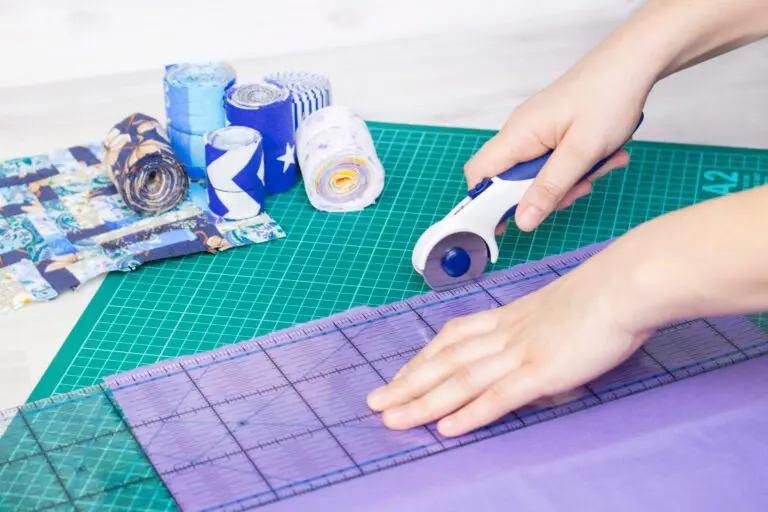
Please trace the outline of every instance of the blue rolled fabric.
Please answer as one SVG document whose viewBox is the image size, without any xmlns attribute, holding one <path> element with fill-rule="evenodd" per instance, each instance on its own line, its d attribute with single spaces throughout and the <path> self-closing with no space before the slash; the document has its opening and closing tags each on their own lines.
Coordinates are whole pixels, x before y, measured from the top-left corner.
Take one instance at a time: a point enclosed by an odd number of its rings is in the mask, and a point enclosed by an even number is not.
<svg viewBox="0 0 768 512">
<path fill-rule="evenodd" d="M 266 193 L 264 183 L 265 170 L 263 141 L 260 133 L 252 128 L 241 126 L 229 126 L 210 133 L 206 138 L 205 152 L 208 187 L 209 207 L 214 214 L 227 220 L 239 220 L 254 217 L 264 211 Z"/>
<path fill-rule="evenodd" d="M 235 70 L 228 64 L 221 62 L 208 62 L 206 63 L 183 63 L 166 66 L 163 83 L 164 87 L 166 114 L 168 121 L 168 130 L 174 150 L 193 180 L 202 180 L 205 176 L 204 135 L 226 125 L 226 113 L 224 107 L 224 98 L 227 91 L 234 85 L 236 78 Z"/>
<path fill-rule="evenodd" d="M 164 129 L 160 123 L 151 117 L 138 112 L 127 117 L 113 127 L 105 139 L 103 162 L 109 175 L 119 194 L 127 206 L 138 213 L 145 215 L 165 212 L 179 205 L 186 196 L 189 186 L 189 178 L 182 165 L 174 155 Z"/>
<path fill-rule="evenodd" d="M 321 75 L 301 72 L 279 72 L 267 76 L 265 80 L 270 83 L 286 88 L 290 91 L 293 104 L 294 128 L 295 132 L 306 118 L 314 112 L 331 105 L 331 85 L 329 79 Z"/>
<path fill-rule="evenodd" d="M 267 194 L 272 195 L 290 190 L 295 185 L 298 176 L 295 153 L 295 136 L 293 126 L 292 103 L 288 89 L 264 82 L 243 85 L 237 85 L 228 90 L 225 102 L 228 121 L 233 125 L 253 128 L 261 134 L 263 141 L 265 176 L 264 180 Z"/>
<path fill-rule="evenodd" d="M 195 181 L 199 181 L 205 178 L 205 134 L 192 134 L 181 131 L 169 124 L 167 132 L 169 136 L 172 149 L 176 156 L 183 164 L 186 171 L 191 179 Z"/>
</svg>

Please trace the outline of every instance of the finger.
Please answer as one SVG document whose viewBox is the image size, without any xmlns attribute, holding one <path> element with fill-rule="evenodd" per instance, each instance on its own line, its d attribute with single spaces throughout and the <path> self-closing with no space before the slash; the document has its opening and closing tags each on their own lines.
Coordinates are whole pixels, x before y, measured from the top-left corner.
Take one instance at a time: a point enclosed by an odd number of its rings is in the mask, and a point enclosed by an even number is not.
<svg viewBox="0 0 768 512">
<path fill-rule="evenodd" d="M 506 230 L 507 222 L 503 221 L 495 228 L 495 232 L 496 236 L 501 236 L 504 232 Z"/>
<path fill-rule="evenodd" d="M 572 205 L 577 200 L 591 193 L 592 189 L 592 184 L 588 180 L 583 182 L 579 183 L 570 190 L 568 192 L 561 202 L 557 205 L 556 210 L 562 210 Z"/>
<path fill-rule="evenodd" d="M 520 345 L 511 349 L 483 358 L 467 365 L 461 366 L 454 371 L 451 376 L 438 386 L 421 397 L 407 404 L 384 412 L 383 419 L 386 426 L 393 429 L 406 429 L 432 422 L 449 414 L 473 400 L 494 383 L 519 367 L 522 361 L 525 348 Z"/>
<path fill-rule="evenodd" d="M 555 210 L 562 210 L 569 207 L 577 200 L 591 193 L 592 189 L 592 183 L 611 172 L 620 168 L 626 167 L 629 162 L 629 153 L 624 150 L 621 150 L 613 156 L 602 166 L 585 180 L 578 183 L 566 193 L 565 197 L 560 201 Z"/>
<path fill-rule="evenodd" d="M 528 365 L 524 365 L 492 385 L 476 399 L 453 414 L 439 421 L 437 427 L 440 434 L 449 437 L 459 436 L 476 429 L 489 424 L 510 412 L 542 396 L 540 379 L 536 370 Z"/>
<path fill-rule="evenodd" d="M 507 170 L 518 163 L 537 158 L 551 149 L 546 146 L 531 132 L 516 128 L 513 123 L 509 123 L 492 138 L 484 144 L 481 148 L 465 165 L 464 171 L 469 187 L 473 187 L 484 178 L 495 176 Z"/>
<path fill-rule="evenodd" d="M 431 342 L 420 351 L 415 357 L 396 373 L 393 380 L 396 380 L 415 367 L 421 364 L 448 346 L 472 336 L 477 336 L 489 333 L 498 325 L 498 315 L 496 309 L 492 309 L 463 317 L 459 317 L 449 320 Z"/>
<path fill-rule="evenodd" d="M 501 333 L 493 333 L 484 337 L 469 340 L 448 346 L 432 358 L 402 377 L 375 391 L 369 395 L 369 405 L 372 410 L 379 411 L 403 405 L 425 394 L 440 384 L 459 368 L 472 363 L 478 360 L 501 352 L 504 348 L 506 339 Z"/>
<path fill-rule="evenodd" d="M 569 137 L 567 133 L 560 145 L 555 149 L 547 162 L 521 200 L 516 211 L 516 221 L 520 229 L 524 231 L 532 231 L 546 218 L 563 199 L 568 191 L 576 184 L 601 157 L 600 151 L 594 143 L 590 145 L 579 142 L 575 136 Z"/>
<path fill-rule="evenodd" d="M 622 168 L 627 167 L 629 163 L 630 157 L 629 153 L 625 150 L 621 149 L 615 154 L 593 174 L 588 177 L 587 181 L 592 183 L 613 171 Z"/>
</svg>

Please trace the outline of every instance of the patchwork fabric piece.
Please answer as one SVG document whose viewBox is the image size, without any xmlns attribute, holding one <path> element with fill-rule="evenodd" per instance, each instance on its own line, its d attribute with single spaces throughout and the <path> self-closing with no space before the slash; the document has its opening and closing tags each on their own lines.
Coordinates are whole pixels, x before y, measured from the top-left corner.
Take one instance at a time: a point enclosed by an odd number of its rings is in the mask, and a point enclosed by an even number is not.
<svg viewBox="0 0 768 512">
<path fill-rule="evenodd" d="M 149 214 L 165 212 L 179 205 L 187 194 L 190 180 L 180 161 L 175 156 L 166 132 L 160 123 L 153 118 L 140 113 L 135 113 L 122 120 L 111 129 L 104 143 L 104 163 L 116 188 L 126 205 L 138 213 Z"/>
<path fill-rule="evenodd" d="M 74 289 L 84 282 L 111 271 L 130 271 L 149 261 L 202 252 L 214 252 L 285 237 L 283 229 L 267 214 L 240 221 L 225 221 L 210 213 L 205 185 L 192 183 L 183 201 L 168 212 L 152 215 L 142 215 L 127 207 L 112 181 L 104 163 L 104 152 L 99 142 L 55 151 L 49 154 L 0 162 L 0 313 L 19 308 L 29 302 L 51 300 L 64 290 Z"/>
</svg>

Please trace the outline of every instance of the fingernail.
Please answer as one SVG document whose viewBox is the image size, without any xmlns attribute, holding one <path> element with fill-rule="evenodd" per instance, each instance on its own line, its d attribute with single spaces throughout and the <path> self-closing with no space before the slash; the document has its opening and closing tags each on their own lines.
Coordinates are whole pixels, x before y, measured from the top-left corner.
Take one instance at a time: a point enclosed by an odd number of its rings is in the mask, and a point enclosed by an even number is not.
<svg viewBox="0 0 768 512">
<path fill-rule="evenodd" d="M 403 419 L 405 415 L 404 411 L 402 407 L 398 407 L 387 411 L 383 414 L 383 421 L 387 426 L 394 427 L 398 421 Z"/>
<path fill-rule="evenodd" d="M 455 421 L 450 418 L 444 418 L 438 422 L 437 427 L 438 432 L 442 435 L 446 437 L 451 437 L 452 430 L 455 425 Z"/>
<path fill-rule="evenodd" d="M 533 230 L 542 220 L 544 216 L 543 210 L 534 205 L 528 205 L 522 212 L 520 216 L 519 223 L 520 230 L 528 231 Z"/>
<path fill-rule="evenodd" d="M 385 392 L 383 388 L 379 388 L 370 393 L 368 397 L 368 404 L 370 408 L 375 409 L 381 409 L 383 404 L 384 404 Z"/>
</svg>

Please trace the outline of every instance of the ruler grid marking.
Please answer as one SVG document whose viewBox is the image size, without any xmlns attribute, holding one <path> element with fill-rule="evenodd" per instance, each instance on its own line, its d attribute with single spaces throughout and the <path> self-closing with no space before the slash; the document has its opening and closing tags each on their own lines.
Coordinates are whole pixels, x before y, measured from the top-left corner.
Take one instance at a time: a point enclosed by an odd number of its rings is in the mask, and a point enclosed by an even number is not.
<svg viewBox="0 0 768 512">
<path fill-rule="evenodd" d="M 34 431 L 25 414 L 23 411 L 19 411 L 19 417 L 25 425 L 45 460 L 65 495 L 69 503 L 76 512 L 80 510 L 76 505 L 74 500 L 64 481 L 52 462 L 49 455 L 46 451 L 38 436 Z"/>
<path fill-rule="evenodd" d="M 227 432 L 241 452 L 246 458 L 255 470 L 261 479 L 268 487 L 270 491 L 278 501 L 279 497 L 272 487 L 272 486 L 256 463 L 243 447 L 240 442 L 231 430 L 229 426 L 222 418 L 220 414 L 215 407 L 211 405 L 208 399 L 192 376 L 188 372 L 186 368 L 182 365 L 183 372 L 206 403 L 211 411 Z"/>
<path fill-rule="evenodd" d="M 413 307 L 410 303 L 411 302 L 406 302 L 407 305 L 413 313 L 415 313 L 419 320 L 425 325 L 436 335 L 437 331 L 424 319 L 423 315 L 418 312 L 416 308 Z"/>
<path fill-rule="evenodd" d="M 670 369 L 669 369 L 656 357 L 648 351 L 644 344 L 640 349 L 642 352 L 662 368 L 669 376 L 676 380 L 677 379 Z"/>
<path fill-rule="evenodd" d="M 372 363 L 352 340 L 335 321 L 333 323 L 337 329 L 347 341 L 366 363 L 377 375 L 383 384 L 388 384 L 388 382 L 382 374 Z M 440 439 L 426 426 L 422 428 L 427 431 L 431 437 L 443 447 L 445 446 Z"/>
<path fill-rule="evenodd" d="M 102 389 L 102 393 L 109 404 L 114 413 L 119 419 L 124 428 L 129 432 L 131 438 L 138 448 L 142 446 L 134 431 L 130 427 L 126 421 L 122 412 L 112 398 L 108 389 Z M 161 477 L 154 462 L 151 457 L 146 457 L 148 463 L 157 477 Z M 176 507 L 181 508 L 173 495 L 169 493 Z M 147 477 L 149 480 L 151 477 Z M 128 483 L 123 485 L 129 485 Z"/>
<path fill-rule="evenodd" d="M 272 357 L 268 353 L 265 349 L 263 352 L 272 364 L 289 384 L 293 390 L 299 397 L 305 405 L 313 414 L 330 436 L 341 449 L 362 475 L 363 471 L 356 460 L 352 456 L 344 445 L 340 441 L 325 422 L 307 400 Z"/>
<path fill-rule="evenodd" d="M 739 347 L 728 337 L 711 322 L 706 318 L 702 320 L 708 325 L 708 327 L 716 333 L 729 344 L 735 348 L 740 354 L 746 357 L 748 355 Z"/>
</svg>

